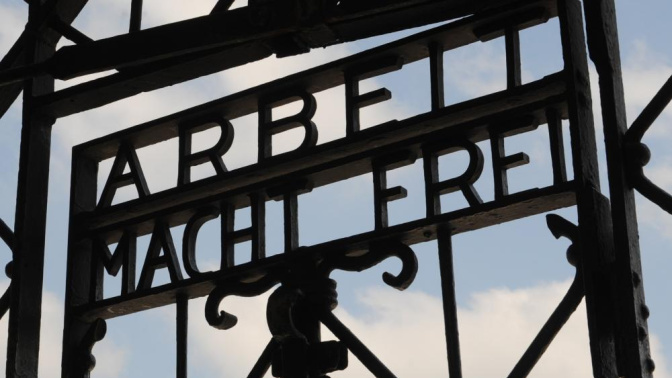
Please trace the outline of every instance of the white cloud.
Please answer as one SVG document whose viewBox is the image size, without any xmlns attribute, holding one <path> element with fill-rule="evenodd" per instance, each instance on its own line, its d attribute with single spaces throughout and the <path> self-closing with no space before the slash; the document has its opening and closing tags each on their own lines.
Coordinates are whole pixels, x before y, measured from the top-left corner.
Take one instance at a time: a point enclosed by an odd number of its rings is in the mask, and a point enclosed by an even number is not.
<svg viewBox="0 0 672 378">
<path fill-rule="evenodd" d="M 335 313 L 398 377 L 430 377 L 447 376 L 446 352 L 441 302 L 439 298 L 417 291 L 398 292 L 387 287 L 372 287 L 361 291 L 358 298 L 359 308 L 356 316 L 340 306 Z M 458 308 L 463 372 L 465 376 L 484 377 L 500 377 L 508 374 L 565 293 L 569 285 L 569 281 L 549 283 L 516 290 L 497 288 L 472 295 L 468 303 Z M 247 374 L 270 338 L 265 321 L 265 305 L 268 295 L 251 299 L 231 297 L 225 300 L 223 308 L 239 317 L 239 324 L 231 330 L 219 331 L 209 327 L 203 316 L 203 300 L 192 301 L 190 308 L 190 353 L 192 364 L 199 366 L 203 375 L 212 377 L 241 376 Z M 592 375 L 585 308 L 582 304 L 553 342 L 532 373 L 530 377 L 579 377 Z M 672 377 L 662 356 L 662 346 L 656 336 L 652 335 L 651 342 L 658 378 Z M 350 366 L 345 372 L 331 373 L 332 377 L 363 377 L 369 374 L 350 352 Z M 167 311 L 161 318 L 165 321 L 171 321 L 172 313 Z M 329 339 L 328 331 L 323 335 Z"/>
<path fill-rule="evenodd" d="M 2 28 L 0 28 L 0 60 L 4 56 L 24 30 L 25 23 L 27 22 L 27 6 L 21 2 L 3 2 L 0 6 L 0 19 L 2 22 Z"/>
<path fill-rule="evenodd" d="M 636 41 L 632 46 L 624 60 L 623 69 L 623 73 L 625 92 L 627 107 L 630 123 L 634 121 L 644 107 L 650 102 L 653 97 L 672 74 L 672 58 L 664 55 L 656 51 L 652 51 L 645 41 Z M 672 135 L 667 127 L 652 127 L 647 135 L 652 137 L 657 136 L 664 136 L 668 138 Z M 662 117 L 667 121 L 672 121 L 672 106 L 668 106 Z"/>
</svg>

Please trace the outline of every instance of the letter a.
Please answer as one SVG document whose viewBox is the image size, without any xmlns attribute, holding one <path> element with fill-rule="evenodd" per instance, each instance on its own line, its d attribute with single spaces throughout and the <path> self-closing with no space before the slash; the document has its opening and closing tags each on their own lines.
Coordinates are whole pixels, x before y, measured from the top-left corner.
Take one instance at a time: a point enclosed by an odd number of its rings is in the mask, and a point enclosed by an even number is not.
<svg viewBox="0 0 672 378">
<path fill-rule="evenodd" d="M 134 148 L 124 141 L 120 146 L 109 176 L 101 195 L 101 198 L 98 207 L 109 207 L 113 200 L 117 189 L 130 185 L 135 185 L 140 199 L 150 194 L 149 192 L 144 175 Z M 129 173 L 123 173 L 127 164 L 129 168 Z"/>
</svg>

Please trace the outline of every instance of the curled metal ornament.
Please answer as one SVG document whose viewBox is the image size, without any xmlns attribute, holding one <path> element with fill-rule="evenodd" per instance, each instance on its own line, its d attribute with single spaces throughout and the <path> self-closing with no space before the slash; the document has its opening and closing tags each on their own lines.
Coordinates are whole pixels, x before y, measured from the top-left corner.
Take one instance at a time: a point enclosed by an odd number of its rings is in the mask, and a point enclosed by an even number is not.
<svg viewBox="0 0 672 378">
<path fill-rule="evenodd" d="M 86 376 L 96 367 L 96 361 L 95 357 L 92 353 L 93 348 L 97 342 L 101 341 L 105 336 L 107 332 L 107 325 L 104 319 L 96 319 L 90 326 L 83 339 L 79 349 L 79 354 L 81 357 L 77 360 L 78 368 L 82 375 L 82 376 Z"/>
<path fill-rule="evenodd" d="M 305 298 L 304 293 L 297 288 L 291 288 L 283 285 L 274 291 L 269 298 L 267 306 L 267 321 L 269 329 L 275 340 L 278 341 L 288 338 L 292 338 L 305 340 L 305 336 L 298 331 L 294 324 L 293 308 L 301 299 Z"/>
<path fill-rule="evenodd" d="M 546 216 L 548 228 L 556 239 L 563 237 L 568 238 L 572 243 L 567 250 L 567 259 L 570 264 L 578 269 L 580 267 L 579 260 L 578 231 L 578 227 L 561 216 L 554 214 L 550 214 Z"/>
<path fill-rule="evenodd" d="M 223 282 L 219 284 L 212 290 L 207 299 L 205 306 L 205 316 L 207 321 L 212 327 L 223 330 L 229 329 L 233 327 L 237 324 L 237 317 L 234 315 L 219 309 L 221 302 L 228 296 L 254 297 L 260 295 L 269 290 L 280 282 L 279 276 L 269 273 L 259 280 L 252 282 Z"/>
<path fill-rule="evenodd" d="M 374 266 L 391 257 L 396 257 L 400 259 L 402 263 L 402 268 L 398 275 L 394 275 L 388 272 L 383 273 L 382 278 L 385 283 L 390 286 L 399 290 L 404 290 L 410 286 L 416 277 L 418 266 L 417 258 L 413 250 L 404 243 L 396 241 L 374 242 L 370 247 L 369 251 L 362 255 L 356 256 L 341 255 L 335 256 L 329 256 L 323 263 L 328 272 L 338 269 L 340 270 L 361 272 Z"/>
<path fill-rule="evenodd" d="M 541 329 L 516 364 L 508 377 L 510 378 L 527 377 L 550 345 L 580 304 L 585 294 L 579 259 L 580 249 L 578 242 L 578 227 L 564 218 L 554 214 L 550 214 L 546 216 L 548 228 L 556 238 L 566 237 L 572 242 L 567 251 L 567 258 L 571 265 L 577 268 L 575 276 L 567 292 Z"/>
</svg>

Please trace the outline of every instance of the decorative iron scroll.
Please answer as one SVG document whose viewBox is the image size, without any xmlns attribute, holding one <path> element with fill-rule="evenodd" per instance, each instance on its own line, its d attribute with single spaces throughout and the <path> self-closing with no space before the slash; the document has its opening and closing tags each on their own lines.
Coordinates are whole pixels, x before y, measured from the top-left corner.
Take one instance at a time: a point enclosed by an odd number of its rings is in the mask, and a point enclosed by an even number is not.
<svg viewBox="0 0 672 378">
<path fill-rule="evenodd" d="M 387 272 L 383 273 L 383 279 L 389 286 L 402 290 L 406 289 L 413 281 L 417 272 L 418 264 L 415 254 L 408 246 L 398 242 L 374 243 L 367 252 L 353 256 L 346 253 L 330 254 L 320 261 L 309 255 L 287 261 L 284 267 L 274 269 L 255 282 L 219 281 L 206 301 L 205 313 L 208 324 L 219 329 L 228 329 L 235 325 L 236 317 L 224 311 L 219 312 L 219 305 L 226 296 L 257 296 L 278 284 L 282 285 L 269 297 L 267 313 L 268 325 L 273 338 L 269 347 L 280 351 L 273 360 L 264 350 L 250 377 L 263 377 L 273 362 L 273 376 L 290 376 L 307 373 L 304 369 L 322 374 L 345 369 L 347 365 L 347 350 L 351 350 L 376 376 L 392 376 L 389 370 L 330 312 L 337 307 L 336 282 L 328 278 L 332 270 L 362 271 L 376 265 L 389 257 L 398 257 L 402 263 L 401 272 L 396 276 Z M 306 317 L 325 324 L 342 342 L 321 342 L 312 325 L 305 331 Z"/>
</svg>

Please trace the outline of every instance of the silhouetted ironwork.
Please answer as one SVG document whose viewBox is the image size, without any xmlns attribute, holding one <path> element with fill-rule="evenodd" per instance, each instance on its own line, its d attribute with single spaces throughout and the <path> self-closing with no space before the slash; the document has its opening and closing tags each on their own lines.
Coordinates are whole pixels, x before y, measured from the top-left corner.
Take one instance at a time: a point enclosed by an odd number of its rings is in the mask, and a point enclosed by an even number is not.
<svg viewBox="0 0 672 378">
<path fill-rule="evenodd" d="M 625 124 L 623 92 L 613 0 L 583 0 L 552 0 L 388 0 L 364 1 L 250 0 L 246 7 L 231 10 L 232 0 L 219 0 L 207 16 L 142 30 L 143 0 L 130 1 L 129 33 L 95 41 L 70 25 L 87 0 L 46 0 L 30 2 L 27 28 L 0 63 L 0 116 L 23 90 L 23 123 L 14 232 L 0 219 L 0 236 L 14 254 L 6 270 L 12 284 L 0 299 L 0 318 L 10 311 L 6 377 L 37 377 L 51 128 L 57 119 L 138 94 L 276 55 L 281 58 L 328 46 L 438 22 L 454 21 L 378 47 L 79 145 L 73 149 L 62 376 L 70 378 L 88 377 L 95 366 L 94 348 L 107 332 L 106 319 L 176 303 L 177 378 L 187 378 L 188 300 L 206 296 L 205 320 L 217 330 L 231 329 L 239 320 L 219 307 L 227 296 L 255 297 L 271 290 L 266 314 L 271 339 L 247 377 L 262 377 L 270 370 L 275 377 L 321 377 L 347 368 L 350 352 L 376 377 L 396 376 L 332 312 L 337 306 L 337 284 L 329 277 L 334 270 L 362 272 L 393 256 L 402 262 L 399 274 L 383 273 L 386 285 L 404 291 L 414 280 L 419 266 L 411 245 L 437 239 L 439 258 L 449 377 L 462 377 L 453 260 L 452 235 L 570 206 L 577 207 L 578 225 L 556 215 L 547 215 L 548 228 L 556 238 L 570 238 L 567 260 L 577 271 L 569 290 L 508 376 L 526 377 L 581 302 L 585 299 L 594 377 L 651 377 L 654 365 L 650 355 L 633 188 L 672 214 L 672 197 L 647 179 L 643 170 L 650 155 L 641 138 L 672 99 L 672 77 L 628 130 Z M 299 245 L 298 199 L 304 192 L 366 173 L 374 178 L 374 230 L 310 246 Z M 446 107 L 444 103 L 443 52 L 499 37 L 505 38 L 507 89 Z M 391 99 L 392 93 L 385 88 L 361 94 L 359 82 L 425 59 L 429 60 L 431 109 L 425 113 L 362 130 L 359 109 Z M 507 155 L 505 139 L 546 126 L 549 131 L 553 184 L 512 194 L 508 190 L 508 171 L 530 162 L 525 153 Z M 522 83 L 519 32 L 558 17 L 565 65 L 560 71 L 528 83 Z M 423 159 L 426 217 L 390 227 L 387 203 L 406 197 L 405 187 L 387 187 L 387 172 Z M 177 186 L 158 193 L 150 193 L 136 150 L 175 138 L 179 141 Z M 315 93 L 339 86 L 345 88 L 345 137 L 317 145 L 318 131 L 312 120 L 318 105 Z M 258 163 L 230 171 L 221 159 L 235 141 L 231 119 L 258 114 Z M 586 45 L 598 72 L 607 151 L 610 201 L 600 193 Z M 221 225 L 221 265 L 218 271 L 202 272 L 196 264 L 196 241 L 202 225 L 219 218 Z M 284 254 L 266 257 L 266 201 L 282 201 L 284 218 Z M 438 176 L 439 157 L 464 150 L 470 162 L 462 175 L 443 180 Z M 301 145 L 293 151 L 279 154 L 273 152 L 273 136 L 297 127 L 305 131 Z M 219 127 L 222 135 L 213 147 L 197 153 L 191 150 L 193 133 Z M 488 163 L 494 172 L 494 200 L 484 201 L 474 186 Z M 54 92 L 54 79 L 67 79 L 113 69 L 115 73 Z M 469 205 L 456 211 L 442 212 L 440 195 L 459 192 Z M 115 276 L 122 271 L 120 296 L 105 298 L 103 288 L 105 274 Z M 145 234 L 152 237 L 136 282 L 136 240 Z M 568 121 L 574 177 L 567 177 L 562 120 Z M 297 114 L 274 120 L 272 109 L 298 100 L 303 105 Z M 97 190 L 99 162 L 115 159 L 100 196 Z M 250 241 L 250 261 L 239 265 L 234 258 L 234 245 Z M 191 168 L 209 163 L 216 174 L 208 178 L 192 181 Z M 250 207 L 251 226 L 235 230 L 236 210 Z M 114 204 L 116 191 L 129 186 L 137 190 L 137 199 Z M 177 255 L 170 227 L 185 225 L 181 256 Z M 154 274 L 166 268 L 170 283 L 154 287 Z M 493 159 L 487 163 L 477 142 L 489 141 Z M 326 326 L 339 341 L 322 341 L 321 325 Z M 55 49 L 61 36 L 76 44 Z"/>
</svg>

